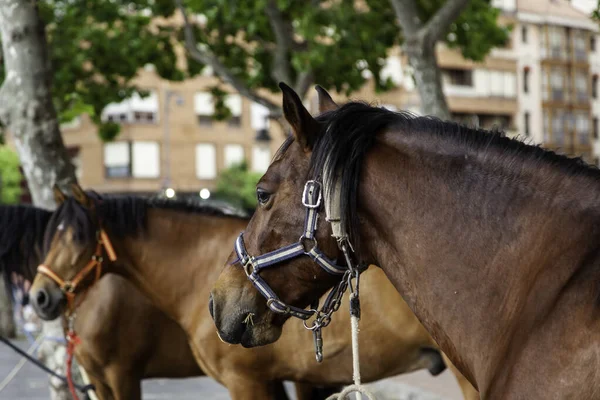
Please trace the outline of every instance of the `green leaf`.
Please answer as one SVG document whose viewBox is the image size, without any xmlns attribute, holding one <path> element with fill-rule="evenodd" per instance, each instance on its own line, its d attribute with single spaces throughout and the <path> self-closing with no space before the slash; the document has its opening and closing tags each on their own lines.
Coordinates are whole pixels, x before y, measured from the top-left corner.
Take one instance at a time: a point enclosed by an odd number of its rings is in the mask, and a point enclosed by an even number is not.
<svg viewBox="0 0 600 400">
<path fill-rule="evenodd" d="M 232 166 L 222 172 L 217 179 L 215 192 L 212 194 L 215 198 L 224 200 L 246 209 L 253 209 L 257 206 L 256 193 L 256 185 L 262 175 L 260 173 L 250 172 L 245 162 Z"/>
<path fill-rule="evenodd" d="M 19 198 L 21 194 L 21 187 L 22 175 L 19 168 L 20 162 L 17 154 L 6 146 L 0 146 L 0 204 L 15 204 L 19 202 Z"/>
</svg>

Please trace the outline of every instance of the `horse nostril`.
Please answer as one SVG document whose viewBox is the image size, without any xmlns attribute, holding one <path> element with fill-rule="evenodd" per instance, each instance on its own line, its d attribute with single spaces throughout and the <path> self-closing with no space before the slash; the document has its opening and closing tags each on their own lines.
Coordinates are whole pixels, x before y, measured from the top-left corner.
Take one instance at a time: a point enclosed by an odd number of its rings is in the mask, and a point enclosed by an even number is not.
<svg viewBox="0 0 600 400">
<path fill-rule="evenodd" d="M 46 291 L 47 290 L 41 289 L 35 295 L 36 302 L 39 308 L 47 308 L 50 304 L 50 297 Z"/>
<path fill-rule="evenodd" d="M 210 314 L 214 321 L 214 313 L 215 315 L 214 308 L 214 303 L 212 293 L 209 296 L 209 304 L 208 302 L 209 312 Z"/>
</svg>

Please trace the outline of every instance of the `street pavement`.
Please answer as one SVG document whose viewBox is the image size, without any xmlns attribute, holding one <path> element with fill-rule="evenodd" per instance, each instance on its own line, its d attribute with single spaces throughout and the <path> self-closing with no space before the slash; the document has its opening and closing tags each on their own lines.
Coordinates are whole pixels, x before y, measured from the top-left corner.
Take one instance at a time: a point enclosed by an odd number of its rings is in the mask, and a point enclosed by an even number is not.
<svg viewBox="0 0 600 400">
<path fill-rule="evenodd" d="M 369 386 L 379 400 L 462 400 L 461 392 L 452 374 L 448 370 L 434 379 L 426 370 L 417 372 L 379 381 Z M 209 378 L 191 378 L 187 379 L 159 379 L 147 380 L 143 382 L 143 400 L 196 400 L 200 399 L 221 400 L 229 400 L 230 398 L 225 388 Z M 33 364 L 27 362 L 15 377 L 0 394 L 0 400 L 48 400 L 47 376 Z M 0 342 L 0 382 L 2 382 L 22 357 Z M 28 343 L 23 340 L 16 342 L 25 351 L 28 347 Z M 291 394 L 292 384 L 286 384 L 288 390 Z"/>
</svg>

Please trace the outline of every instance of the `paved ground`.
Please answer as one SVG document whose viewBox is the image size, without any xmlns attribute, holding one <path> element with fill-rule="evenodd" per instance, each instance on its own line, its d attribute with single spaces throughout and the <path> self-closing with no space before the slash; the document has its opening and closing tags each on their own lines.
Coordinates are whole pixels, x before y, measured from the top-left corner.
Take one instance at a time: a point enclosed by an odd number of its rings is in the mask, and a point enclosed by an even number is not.
<svg viewBox="0 0 600 400">
<path fill-rule="evenodd" d="M 371 386 L 378 400 L 458 400 L 462 398 L 460 391 L 451 373 L 447 371 L 436 378 L 432 378 L 427 372 L 423 371 L 380 381 Z M 209 378 L 197 378 L 176 380 L 159 379 L 144 381 L 143 386 L 143 399 L 148 400 L 196 400 L 200 399 L 223 400 L 230 400 L 226 389 Z M 46 375 L 30 363 L 26 363 L 15 378 L 0 394 L 0 400 L 49 400 Z M 0 342 L 0 381 L 1 383 L 21 358 Z M 24 340 L 17 343 L 25 350 L 28 346 Z"/>
</svg>

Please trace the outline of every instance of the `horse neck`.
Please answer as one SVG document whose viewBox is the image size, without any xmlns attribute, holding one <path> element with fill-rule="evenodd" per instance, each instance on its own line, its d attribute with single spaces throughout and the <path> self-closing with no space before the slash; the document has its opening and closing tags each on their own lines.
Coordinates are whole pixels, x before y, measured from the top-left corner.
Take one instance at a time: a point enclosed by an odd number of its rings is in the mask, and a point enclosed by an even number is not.
<svg viewBox="0 0 600 400">
<path fill-rule="evenodd" d="M 207 314 L 210 289 L 231 252 L 235 237 L 245 228 L 247 221 L 240 219 L 181 212 L 161 209 L 149 209 L 147 216 L 147 230 L 142 234 L 114 244 L 119 258 L 113 272 L 124 275 L 158 307 L 185 328 L 195 325 L 199 321 L 193 321 L 197 316 Z"/>
<path fill-rule="evenodd" d="M 361 238 L 365 244 L 364 253 L 372 264 L 381 265 L 389 278 L 434 338 L 457 366 L 478 385 L 483 395 L 499 373 L 495 366 L 510 365 L 510 357 L 517 357 L 519 347 L 535 329 L 534 322 L 550 312 L 574 275 L 598 264 L 598 207 L 600 200 L 597 184 L 591 185 L 588 177 L 564 177 L 562 171 L 552 171 L 551 167 L 528 168 L 513 161 L 508 167 L 471 155 L 441 154 L 439 149 L 415 148 L 414 143 L 384 134 L 366 157 L 362 170 L 359 203 Z M 586 193 L 576 188 L 585 187 Z"/>
</svg>

